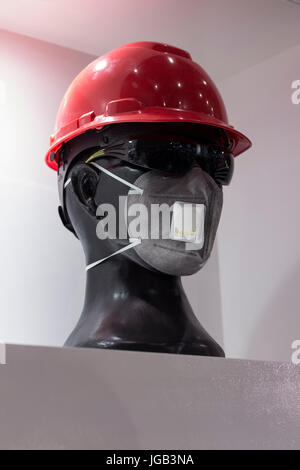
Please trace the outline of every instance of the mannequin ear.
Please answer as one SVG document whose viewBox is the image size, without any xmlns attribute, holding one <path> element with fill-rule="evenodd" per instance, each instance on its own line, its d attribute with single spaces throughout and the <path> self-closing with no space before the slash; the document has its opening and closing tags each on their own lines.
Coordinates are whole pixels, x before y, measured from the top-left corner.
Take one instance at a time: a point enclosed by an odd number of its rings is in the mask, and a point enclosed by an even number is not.
<svg viewBox="0 0 300 470">
<path fill-rule="evenodd" d="M 72 172 L 71 178 L 73 189 L 76 195 L 79 200 L 85 207 L 91 215 L 96 216 L 97 207 L 95 201 L 95 197 L 97 188 L 99 181 L 100 176 L 96 170 L 90 166 L 83 164 L 78 164 Z"/>
</svg>

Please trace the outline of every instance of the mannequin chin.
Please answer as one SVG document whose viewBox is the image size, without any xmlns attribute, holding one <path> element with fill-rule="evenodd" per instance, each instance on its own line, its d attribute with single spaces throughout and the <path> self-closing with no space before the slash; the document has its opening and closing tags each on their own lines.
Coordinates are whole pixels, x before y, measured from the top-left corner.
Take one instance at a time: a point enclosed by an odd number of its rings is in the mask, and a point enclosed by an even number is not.
<svg viewBox="0 0 300 470">
<path fill-rule="evenodd" d="M 71 347 L 89 347 L 186 354 L 224 357 L 224 352 L 202 327 L 194 314 L 183 289 L 180 277 L 165 274 L 153 268 L 139 257 L 134 249 L 109 259 L 87 272 L 85 301 L 82 314 L 77 325 L 64 345 Z M 98 174 L 91 169 L 87 169 L 83 160 L 77 160 L 67 176 L 71 178 L 70 188 L 66 193 L 65 204 L 72 227 L 79 239 L 85 253 L 87 265 L 93 261 L 107 257 L 129 242 L 125 240 L 99 240 L 96 233 L 98 220 L 95 208 L 101 203 L 106 202 L 118 207 L 119 197 L 128 193 L 128 189 L 105 174 Z M 143 169 L 128 165 L 115 158 L 101 158 L 101 165 L 125 180 L 132 183 L 144 173 Z"/>
</svg>

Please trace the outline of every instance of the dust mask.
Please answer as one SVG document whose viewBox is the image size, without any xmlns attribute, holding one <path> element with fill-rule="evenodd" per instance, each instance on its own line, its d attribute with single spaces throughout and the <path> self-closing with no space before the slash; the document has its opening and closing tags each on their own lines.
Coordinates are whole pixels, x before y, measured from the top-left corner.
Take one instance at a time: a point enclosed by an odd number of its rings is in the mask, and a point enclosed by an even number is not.
<svg viewBox="0 0 300 470">
<path fill-rule="evenodd" d="M 156 170 L 151 170 L 144 173 L 132 184 L 119 177 L 95 162 L 91 162 L 92 165 L 129 187 L 127 198 L 125 217 L 128 231 L 129 244 L 104 259 L 95 262 L 87 266 L 87 270 L 97 266 L 108 258 L 126 251 L 126 256 L 131 258 L 130 251 L 134 250 L 136 255 L 151 268 L 160 272 L 174 276 L 181 276 L 194 274 L 201 269 L 211 254 L 221 214 L 223 198 L 222 189 L 209 175 L 198 166 L 193 167 L 186 174 L 178 176 L 170 176 Z M 135 217 L 138 212 L 139 216 L 137 224 Z"/>
</svg>

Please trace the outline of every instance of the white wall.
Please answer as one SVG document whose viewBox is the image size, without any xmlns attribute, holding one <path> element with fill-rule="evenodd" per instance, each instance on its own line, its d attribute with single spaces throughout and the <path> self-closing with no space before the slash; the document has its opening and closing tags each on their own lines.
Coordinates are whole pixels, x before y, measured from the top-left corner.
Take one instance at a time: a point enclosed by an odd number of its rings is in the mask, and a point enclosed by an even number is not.
<svg viewBox="0 0 300 470">
<path fill-rule="evenodd" d="M 191 276 L 187 276 L 182 278 L 185 290 L 192 307 L 200 322 L 210 335 L 224 348 L 224 345 L 222 311 L 220 281 L 219 264 L 218 245 L 217 240 L 210 258 L 204 268 L 199 272 Z"/>
<path fill-rule="evenodd" d="M 84 290 L 83 268 L 84 262 L 80 247 L 61 225 L 57 215 L 58 202 L 55 172 L 49 170 L 44 163 L 44 156 L 54 124 L 57 107 L 67 86 L 72 79 L 93 57 L 88 55 L 0 30 L 0 129 L 1 149 L 0 172 L 0 209 L 1 225 L 0 238 L 1 254 L 0 277 L 0 341 L 4 342 L 61 345 L 71 330 L 80 311 Z"/>
<path fill-rule="evenodd" d="M 75 325 L 80 314 L 83 302 L 85 282 L 83 253 L 77 240 L 63 228 L 57 214 L 58 199 L 55 173 L 45 166 L 44 157 L 53 128 L 58 105 L 72 78 L 95 57 L 15 34 L 0 30 L 0 112 L 1 146 L 0 177 L 0 207 L 1 221 L 0 244 L 1 248 L 0 289 L 1 302 L 0 313 L 0 342 L 48 345 L 62 345 Z M 217 254 L 216 249 L 207 267 L 200 273 L 183 281 L 188 295 L 200 320 L 217 341 L 223 343 L 219 278 Z"/>
<path fill-rule="evenodd" d="M 291 99 L 291 83 L 296 79 L 300 80 L 300 46 L 296 46 L 221 83 L 220 90 L 228 107 L 230 120 L 244 130 L 253 141 L 253 149 L 236 160 L 236 171 L 232 185 L 225 192 L 224 210 L 219 235 L 219 257 L 225 344 L 226 353 L 232 357 L 274 360 L 290 360 L 292 340 L 300 338 L 300 220 L 300 105 L 293 105 Z"/>
</svg>

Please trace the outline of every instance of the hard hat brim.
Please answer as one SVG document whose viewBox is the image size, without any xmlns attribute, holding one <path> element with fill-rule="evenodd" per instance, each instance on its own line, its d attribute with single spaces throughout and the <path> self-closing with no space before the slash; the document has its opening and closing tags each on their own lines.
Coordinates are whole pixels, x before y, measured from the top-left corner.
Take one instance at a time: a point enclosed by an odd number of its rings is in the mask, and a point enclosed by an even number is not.
<svg viewBox="0 0 300 470">
<path fill-rule="evenodd" d="M 46 155 L 45 159 L 48 166 L 53 170 L 57 170 L 57 162 L 50 158 L 51 154 L 56 153 L 63 144 L 90 129 L 100 129 L 107 125 L 115 123 L 142 122 L 157 123 L 168 122 L 177 123 L 181 122 L 205 125 L 216 127 L 224 130 L 231 141 L 232 139 L 232 152 L 235 157 L 244 152 L 252 146 L 250 139 L 226 123 L 208 115 L 188 110 L 159 107 L 148 108 L 128 113 L 121 113 L 107 116 L 107 115 L 94 116 L 93 119 L 88 122 L 83 121 L 79 118 L 69 124 L 66 128 L 58 130 L 55 135 L 51 137 L 51 145 Z M 92 115 L 92 112 L 88 114 Z"/>
</svg>

